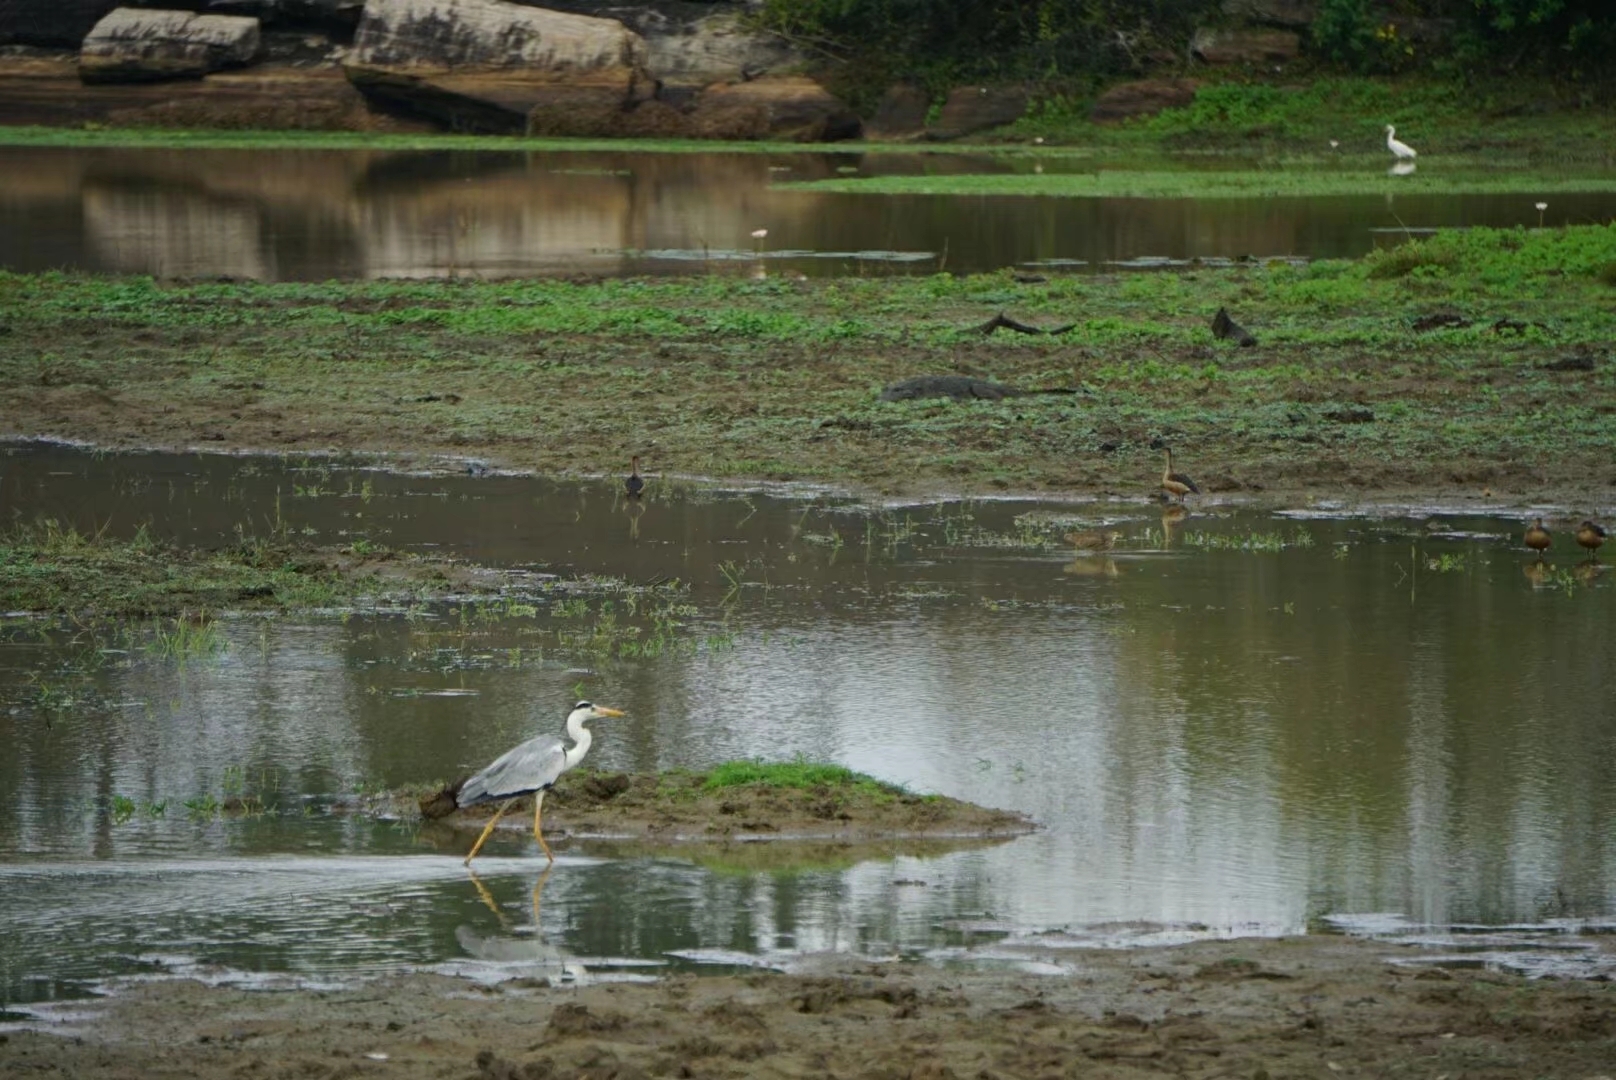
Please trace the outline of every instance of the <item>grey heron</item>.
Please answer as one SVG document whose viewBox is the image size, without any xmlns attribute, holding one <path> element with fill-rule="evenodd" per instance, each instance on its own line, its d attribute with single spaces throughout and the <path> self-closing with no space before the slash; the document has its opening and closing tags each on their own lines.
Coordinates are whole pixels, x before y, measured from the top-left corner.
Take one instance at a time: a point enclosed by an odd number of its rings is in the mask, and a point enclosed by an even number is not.
<svg viewBox="0 0 1616 1080">
<path fill-rule="evenodd" d="M 585 724 L 596 719 L 626 715 L 620 710 L 578 701 L 567 718 L 566 732 L 574 744 L 569 749 L 559 736 L 539 736 L 521 743 L 464 782 L 453 794 L 458 809 L 503 799 L 464 861 L 469 866 L 503 814 L 523 795 L 533 794 L 535 799 L 534 835 L 550 862 L 554 863 L 554 856 L 542 835 L 542 804 L 544 795 L 564 773 L 578 765 L 586 755 L 592 743 L 592 735 Z"/>
<path fill-rule="evenodd" d="M 639 457 L 636 455 L 631 458 L 631 471 L 624 481 L 625 493 L 630 498 L 636 499 L 640 497 L 644 487 L 644 480 L 639 474 L 638 469 Z"/>
<path fill-rule="evenodd" d="M 1417 152 L 1410 146 L 1395 138 L 1395 126 L 1388 124 L 1385 129 L 1387 138 L 1387 147 L 1398 159 L 1412 159 L 1417 157 Z"/>
<path fill-rule="evenodd" d="M 1200 489 L 1192 479 L 1184 474 L 1174 471 L 1172 450 L 1167 447 L 1164 468 L 1161 480 L 1161 487 L 1165 492 L 1178 497 L 1180 503 L 1188 493 L 1200 494 Z"/>
</svg>

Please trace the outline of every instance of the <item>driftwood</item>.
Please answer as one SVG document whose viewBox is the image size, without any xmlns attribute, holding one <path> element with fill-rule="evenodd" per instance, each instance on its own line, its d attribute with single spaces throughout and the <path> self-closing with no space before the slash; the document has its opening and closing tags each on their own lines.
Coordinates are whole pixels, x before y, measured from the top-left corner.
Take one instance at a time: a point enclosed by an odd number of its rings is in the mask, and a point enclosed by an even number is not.
<svg viewBox="0 0 1616 1080">
<path fill-rule="evenodd" d="M 1471 326 L 1471 321 L 1455 313 L 1449 312 L 1438 312 L 1421 317 L 1413 322 L 1412 329 L 1417 332 L 1423 332 L 1439 329 L 1461 329 Z"/>
<path fill-rule="evenodd" d="M 1022 323 L 1007 316 L 1002 312 L 998 312 L 992 319 L 972 328 L 976 332 L 987 335 L 1001 328 L 1024 334 L 1035 335 L 1047 334 L 1052 335 L 1064 334 L 1076 327 L 1075 323 L 1066 324 L 1047 330 Z"/>
<path fill-rule="evenodd" d="M 895 401 L 916 400 L 935 397 L 948 397 L 957 401 L 976 399 L 994 401 L 1034 394 L 1075 394 L 1077 390 L 1062 388 L 1024 390 L 973 377 L 957 375 L 934 375 L 913 377 L 890 384 L 881 391 L 880 401 Z"/>
<path fill-rule="evenodd" d="M 1233 321 L 1225 308 L 1220 307 L 1213 319 L 1211 325 L 1211 330 L 1216 338 L 1235 340 L 1241 347 L 1251 347 L 1257 344 L 1256 338 L 1238 324 Z"/>
</svg>

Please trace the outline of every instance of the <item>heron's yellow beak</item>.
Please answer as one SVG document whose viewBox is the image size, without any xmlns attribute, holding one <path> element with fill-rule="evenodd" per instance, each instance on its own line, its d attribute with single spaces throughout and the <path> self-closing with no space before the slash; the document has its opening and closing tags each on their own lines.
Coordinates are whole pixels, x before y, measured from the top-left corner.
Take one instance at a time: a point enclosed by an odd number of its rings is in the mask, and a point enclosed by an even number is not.
<svg viewBox="0 0 1616 1080">
<path fill-rule="evenodd" d="M 613 717 L 622 717 L 626 715 L 624 711 L 613 708 L 601 706 L 595 706 L 594 711 L 598 716 Z"/>
</svg>

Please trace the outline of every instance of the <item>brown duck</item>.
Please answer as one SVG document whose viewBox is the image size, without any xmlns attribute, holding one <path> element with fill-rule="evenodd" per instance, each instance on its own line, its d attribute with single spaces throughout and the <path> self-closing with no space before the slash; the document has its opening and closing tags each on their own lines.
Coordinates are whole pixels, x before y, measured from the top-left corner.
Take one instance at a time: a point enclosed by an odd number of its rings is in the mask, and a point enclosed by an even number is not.
<svg viewBox="0 0 1616 1080">
<path fill-rule="evenodd" d="M 1185 496 L 1191 493 L 1200 494 L 1200 489 L 1190 477 L 1173 469 L 1173 451 L 1168 447 L 1165 452 L 1165 463 L 1161 481 L 1161 488 L 1170 495 L 1175 496 L 1182 502 Z"/>
<path fill-rule="evenodd" d="M 1531 526 L 1526 529 L 1523 538 L 1524 545 L 1538 553 L 1540 560 L 1552 543 L 1551 533 L 1543 526 L 1542 517 L 1537 517 Z"/>
<path fill-rule="evenodd" d="M 1584 520 L 1574 536 L 1578 544 L 1588 551 L 1590 560 L 1597 559 L 1597 549 L 1604 543 L 1607 534 L 1605 529 L 1591 520 Z"/>
</svg>

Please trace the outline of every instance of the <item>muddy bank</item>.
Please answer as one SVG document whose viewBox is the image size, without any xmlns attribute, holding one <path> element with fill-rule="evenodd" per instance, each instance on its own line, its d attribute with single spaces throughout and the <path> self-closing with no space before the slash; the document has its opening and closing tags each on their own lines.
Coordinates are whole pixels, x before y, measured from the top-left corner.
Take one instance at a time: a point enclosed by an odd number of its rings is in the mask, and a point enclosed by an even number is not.
<svg viewBox="0 0 1616 1080">
<path fill-rule="evenodd" d="M 581 770 L 565 774 L 544 800 L 544 825 L 547 838 L 635 840 L 663 845 L 702 841 L 794 840 L 852 844 L 903 839 L 1004 838 L 1031 832 L 1036 826 L 1022 814 L 978 806 L 945 796 L 918 794 L 850 772 L 838 780 L 787 784 L 764 782 L 719 785 L 713 773 L 676 770 L 655 774 L 631 774 Z M 447 793 L 434 792 L 417 801 L 421 816 L 434 823 L 439 836 L 449 829 L 467 833 L 466 841 L 484 826 L 496 807 L 487 804 L 455 812 Z M 501 818 L 496 833 L 531 837 L 532 800 L 524 798 Z M 388 800 L 384 805 L 410 815 L 408 798 Z"/>
<path fill-rule="evenodd" d="M 64 1008 L 62 1022 L 14 1026 L 0 1043 L 0 1073 L 31 1076 L 124 1077 L 356 1076 L 489 1078 L 822 1076 L 900 1078 L 1389 1076 L 1602 1077 L 1616 1058 L 1616 992 L 1610 984 L 1540 981 L 1477 969 L 1446 970 L 1419 965 L 1416 951 L 1331 935 L 1290 939 L 1227 941 L 1139 951 L 1063 950 L 1045 976 L 1021 970 L 944 969 L 930 964 L 808 957 L 793 974 L 676 975 L 648 984 L 594 982 L 585 971 L 536 958 L 532 974 L 486 988 L 435 975 L 413 975 L 335 990 L 265 993 L 179 981 L 137 985 L 109 999 Z"/>
<path fill-rule="evenodd" d="M 1161 274 L 807 281 L 710 278 L 621 282 L 363 283 L 318 286 L 192 283 L 68 275 L 0 275 L 0 435 L 83 439 L 103 446 L 380 453 L 403 465 L 454 457 L 557 476 L 622 474 L 637 453 L 653 500 L 677 477 L 824 482 L 889 494 L 1053 493 L 1142 500 L 1157 496 L 1165 446 L 1210 500 L 1253 499 L 1296 506 L 1326 500 L 1427 499 L 1476 507 L 1555 502 L 1596 514 L 1609 507 L 1616 478 L 1616 366 L 1610 353 L 1616 229 L 1592 228 L 1447 234 L 1350 263 L 1204 268 Z M 963 374 L 1016 388 L 1070 390 L 997 401 L 881 401 L 881 388 L 904 378 Z M 1077 323 L 1061 335 L 982 334 L 978 329 L 996 310 L 1042 326 Z M 1246 349 L 1213 337 L 1211 315 L 1225 306 L 1260 342 Z"/>
</svg>

